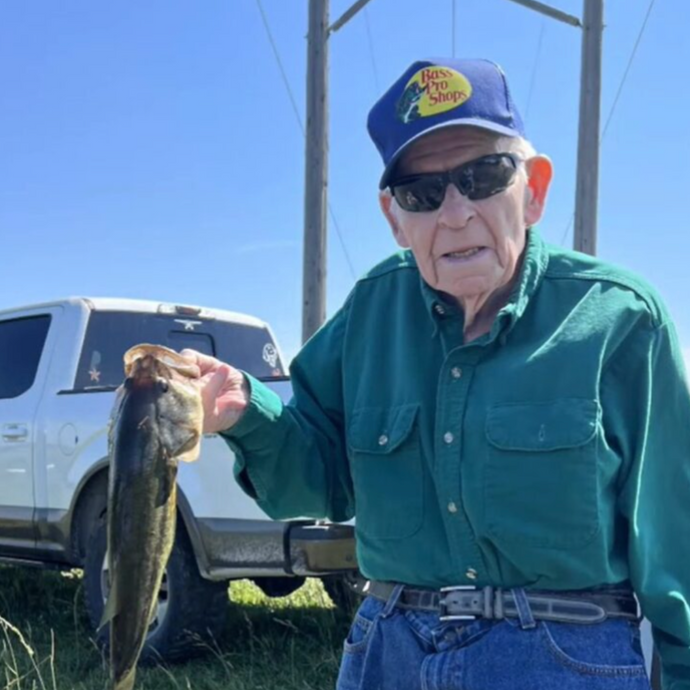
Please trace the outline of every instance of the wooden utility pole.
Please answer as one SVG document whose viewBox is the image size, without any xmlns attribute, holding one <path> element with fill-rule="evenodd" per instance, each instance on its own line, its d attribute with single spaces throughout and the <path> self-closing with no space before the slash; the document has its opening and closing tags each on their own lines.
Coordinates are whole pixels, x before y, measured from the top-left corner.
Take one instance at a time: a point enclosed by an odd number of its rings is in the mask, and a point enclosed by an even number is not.
<svg viewBox="0 0 690 690">
<path fill-rule="evenodd" d="M 573 249 L 592 255 L 596 254 L 598 203 L 600 128 L 602 57 L 604 0 L 584 0 L 583 21 L 536 0 L 511 0 L 516 3 L 573 26 L 582 28 L 579 122 L 577 176 L 575 203 L 575 219 L 573 243 Z"/>
<path fill-rule="evenodd" d="M 328 34 L 329 0 L 309 0 L 308 64 L 307 69 L 307 104 L 303 265 L 303 305 L 302 338 L 303 344 L 324 322 L 326 313 L 327 199 L 328 131 Z"/>
<path fill-rule="evenodd" d="M 597 238 L 600 132 L 602 53 L 603 33 L 603 0 L 584 0 L 584 13 L 581 58 L 581 80 L 579 122 L 577 177 L 574 236 L 573 249 L 592 255 L 596 254 Z"/>
<path fill-rule="evenodd" d="M 329 26 L 329 0 L 310 0 L 307 66 L 307 108 L 303 264 L 303 297 L 302 340 L 303 344 L 326 319 L 327 234 L 328 105 L 328 42 L 330 34 L 340 29 L 371 0 L 357 0 L 339 19 Z"/>
</svg>

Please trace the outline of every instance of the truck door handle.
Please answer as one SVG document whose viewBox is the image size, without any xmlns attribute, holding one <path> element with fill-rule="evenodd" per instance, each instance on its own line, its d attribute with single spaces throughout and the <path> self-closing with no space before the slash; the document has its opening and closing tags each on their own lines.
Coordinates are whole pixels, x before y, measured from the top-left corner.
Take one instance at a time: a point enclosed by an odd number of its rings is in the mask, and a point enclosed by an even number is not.
<svg viewBox="0 0 690 690">
<path fill-rule="evenodd" d="M 28 438 L 28 429 L 26 425 L 22 424 L 4 424 L 2 431 L 2 436 L 3 440 L 15 442 L 24 440 Z"/>
</svg>

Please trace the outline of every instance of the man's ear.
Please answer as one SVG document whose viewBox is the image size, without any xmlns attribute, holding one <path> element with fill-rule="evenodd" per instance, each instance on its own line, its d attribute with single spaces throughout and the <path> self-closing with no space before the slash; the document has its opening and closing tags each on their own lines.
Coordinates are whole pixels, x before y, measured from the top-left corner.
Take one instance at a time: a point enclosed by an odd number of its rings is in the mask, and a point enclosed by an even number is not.
<svg viewBox="0 0 690 690">
<path fill-rule="evenodd" d="M 526 163 L 529 194 L 525 208 L 525 222 L 528 227 L 536 224 L 541 218 L 545 208 L 546 200 L 553 174 L 553 167 L 550 159 L 542 154 L 529 159 Z"/>
<path fill-rule="evenodd" d="M 381 208 L 391 228 L 395 240 L 400 247 L 409 249 L 410 245 L 401 229 L 393 207 L 394 199 L 388 190 L 384 190 L 379 193 L 379 200 Z"/>
</svg>

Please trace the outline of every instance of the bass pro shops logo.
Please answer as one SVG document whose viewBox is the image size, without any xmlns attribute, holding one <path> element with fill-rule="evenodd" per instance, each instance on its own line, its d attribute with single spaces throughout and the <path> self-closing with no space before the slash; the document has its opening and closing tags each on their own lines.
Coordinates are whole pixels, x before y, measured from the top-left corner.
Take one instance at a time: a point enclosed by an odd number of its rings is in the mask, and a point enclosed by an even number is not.
<svg viewBox="0 0 690 690">
<path fill-rule="evenodd" d="M 421 69 L 412 76 L 397 104 L 396 111 L 397 117 L 404 123 L 408 123 L 420 117 L 425 117 L 439 114 L 455 108 L 461 105 L 471 97 L 472 91 L 471 85 L 465 76 L 450 68 L 432 66 Z"/>
</svg>

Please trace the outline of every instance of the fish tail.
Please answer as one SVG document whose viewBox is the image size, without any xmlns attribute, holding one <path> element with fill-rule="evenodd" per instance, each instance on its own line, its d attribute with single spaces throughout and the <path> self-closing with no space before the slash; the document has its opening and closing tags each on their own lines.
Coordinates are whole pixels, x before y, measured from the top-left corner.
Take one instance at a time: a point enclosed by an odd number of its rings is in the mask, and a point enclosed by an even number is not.
<svg viewBox="0 0 690 690">
<path fill-rule="evenodd" d="M 135 680 L 136 670 L 132 669 L 122 677 L 116 680 L 113 680 L 110 690 L 133 690 Z"/>
</svg>

